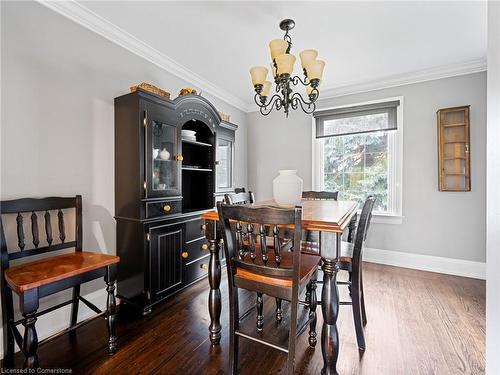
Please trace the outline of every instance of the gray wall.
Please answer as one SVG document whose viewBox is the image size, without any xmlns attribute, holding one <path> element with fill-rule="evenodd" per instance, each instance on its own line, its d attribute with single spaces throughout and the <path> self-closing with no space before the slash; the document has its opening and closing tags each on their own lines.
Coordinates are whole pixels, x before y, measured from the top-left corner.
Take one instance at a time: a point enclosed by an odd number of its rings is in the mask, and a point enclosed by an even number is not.
<svg viewBox="0 0 500 375">
<path fill-rule="evenodd" d="M 402 224 L 374 224 L 367 245 L 374 248 L 485 262 L 485 223 L 486 201 L 485 151 L 486 133 L 486 72 L 468 75 L 329 99 L 320 102 L 319 108 L 323 108 L 399 96 L 404 96 L 403 193 L 403 213 L 404 219 Z M 285 119 L 281 112 L 264 117 L 257 112 L 248 113 L 248 155 L 249 159 L 248 174 L 249 188 L 255 192 L 257 199 L 272 198 L 272 180 L 280 169 L 297 169 L 304 182 L 305 190 L 311 187 L 312 140 L 311 117 L 299 112 Z M 471 153 L 472 191 L 461 193 L 437 192 L 437 150 L 436 109 L 467 104 L 471 105 Z"/>
<path fill-rule="evenodd" d="M 1 199 L 10 199 L 15 197 L 82 194 L 84 205 L 84 248 L 111 254 L 115 254 L 114 188 L 114 97 L 127 93 L 129 86 L 143 81 L 150 82 L 171 92 L 174 98 L 181 87 L 190 86 L 189 82 L 183 81 L 152 64 L 35 2 L 1 2 L 1 73 L 2 77 L 1 88 Z M 236 133 L 236 185 L 247 185 L 246 125 L 244 113 L 218 100 L 207 96 L 217 108 L 231 115 L 231 120 L 240 126 Z M 58 313 L 40 319 L 37 325 L 42 337 L 61 324 L 66 324 L 67 314 Z M 104 288 L 102 281 L 85 289 L 85 293 Z M 98 304 L 104 303 L 106 299 L 99 297 Z"/>
<path fill-rule="evenodd" d="M 487 84 L 488 106 L 488 118 L 487 129 L 488 133 L 487 150 L 487 194 L 487 279 L 486 302 L 486 374 L 500 374 L 500 357 L 497 352 L 500 345 L 500 290 L 500 273 L 498 272 L 500 264 L 500 197 L 499 193 L 500 179 L 500 56 L 500 2 L 488 2 L 488 80 Z"/>
</svg>

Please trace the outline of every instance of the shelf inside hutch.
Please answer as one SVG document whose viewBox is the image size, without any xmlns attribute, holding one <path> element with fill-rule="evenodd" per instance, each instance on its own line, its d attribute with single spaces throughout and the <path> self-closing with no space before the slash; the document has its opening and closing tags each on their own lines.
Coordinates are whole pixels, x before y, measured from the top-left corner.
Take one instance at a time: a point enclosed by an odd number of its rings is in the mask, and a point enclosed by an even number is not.
<svg viewBox="0 0 500 375">
<path fill-rule="evenodd" d="M 214 162 L 214 146 L 215 140 L 214 135 L 206 124 L 201 121 L 196 121 L 192 120 L 183 125 L 182 130 L 191 130 L 196 132 L 196 140 L 186 139 L 182 139 L 182 154 L 183 158 L 182 167 L 182 180 L 183 212 L 212 208 L 214 204 L 212 191 L 214 184 L 213 164 Z"/>
<path fill-rule="evenodd" d="M 470 161 L 469 118 L 469 106 L 458 107 L 442 109 L 437 112 L 438 130 L 439 182 L 439 191 L 470 191 Z"/>
</svg>

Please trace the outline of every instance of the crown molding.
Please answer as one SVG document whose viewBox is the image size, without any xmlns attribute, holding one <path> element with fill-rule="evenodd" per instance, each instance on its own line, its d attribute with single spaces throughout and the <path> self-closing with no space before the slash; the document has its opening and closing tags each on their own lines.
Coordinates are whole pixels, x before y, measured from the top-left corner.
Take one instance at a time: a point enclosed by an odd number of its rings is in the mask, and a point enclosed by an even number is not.
<svg viewBox="0 0 500 375">
<path fill-rule="evenodd" d="M 41 4 L 78 24 L 92 31 L 135 54 L 154 64 L 164 70 L 188 82 L 203 91 L 243 111 L 247 110 L 249 104 L 243 101 L 226 90 L 217 86 L 209 81 L 175 61 L 156 49 L 140 40 L 131 34 L 100 16 L 86 7 L 74 0 L 58 1 L 36 0 Z"/>
<path fill-rule="evenodd" d="M 481 58 L 460 63 L 442 66 L 411 72 L 389 76 L 376 80 L 355 82 L 337 87 L 324 88 L 321 91 L 321 99 L 325 99 L 361 93 L 405 85 L 464 75 L 471 74 L 487 70 L 487 65 L 486 58 Z"/>
<path fill-rule="evenodd" d="M 376 80 L 355 82 L 337 87 L 333 87 L 321 88 L 319 102 L 332 98 L 362 93 L 384 89 L 429 81 L 482 72 L 487 70 L 487 64 L 486 57 L 465 62 L 432 68 L 390 76 Z M 254 112 L 259 110 L 254 104 L 249 102 L 245 112 Z"/>
</svg>

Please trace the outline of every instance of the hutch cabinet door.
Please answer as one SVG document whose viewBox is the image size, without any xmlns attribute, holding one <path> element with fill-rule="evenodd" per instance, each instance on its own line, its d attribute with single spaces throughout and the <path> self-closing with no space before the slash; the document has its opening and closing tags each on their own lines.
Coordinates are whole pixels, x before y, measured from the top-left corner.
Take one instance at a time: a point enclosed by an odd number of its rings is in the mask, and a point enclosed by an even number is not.
<svg viewBox="0 0 500 375">
<path fill-rule="evenodd" d="M 222 130 L 217 133 L 216 154 L 216 191 L 229 191 L 233 190 L 233 180 L 234 146 L 234 132 L 226 132 Z"/>
<path fill-rule="evenodd" d="M 143 111 L 145 128 L 144 146 L 145 152 L 145 168 L 146 198 L 170 196 L 181 196 L 181 169 L 182 157 L 180 154 L 180 132 L 178 128 L 169 123 L 169 111 L 167 108 L 147 102 L 145 102 Z"/>
<path fill-rule="evenodd" d="M 149 231 L 150 239 L 150 287 L 153 295 L 159 295 L 177 287 L 182 283 L 182 269 L 183 265 L 182 258 L 183 234 L 182 225 L 162 225 L 164 226 L 151 227 Z"/>
</svg>

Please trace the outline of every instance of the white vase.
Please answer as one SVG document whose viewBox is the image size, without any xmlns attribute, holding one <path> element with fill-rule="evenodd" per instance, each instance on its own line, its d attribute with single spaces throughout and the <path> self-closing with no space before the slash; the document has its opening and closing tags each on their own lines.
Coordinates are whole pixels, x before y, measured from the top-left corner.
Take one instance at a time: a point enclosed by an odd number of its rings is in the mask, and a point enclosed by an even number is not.
<svg viewBox="0 0 500 375">
<path fill-rule="evenodd" d="M 166 148 L 163 148 L 158 154 L 159 158 L 163 160 L 168 160 L 170 156 L 170 154 Z"/>
<path fill-rule="evenodd" d="M 279 170 L 279 174 L 273 181 L 273 197 L 275 201 L 278 205 L 289 206 L 299 205 L 301 201 L 303 185 L 303 180 L 296 174 L 297 170 Z"/>
</svg>

